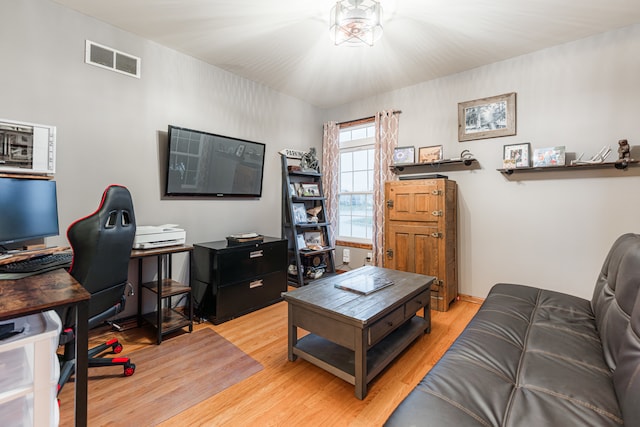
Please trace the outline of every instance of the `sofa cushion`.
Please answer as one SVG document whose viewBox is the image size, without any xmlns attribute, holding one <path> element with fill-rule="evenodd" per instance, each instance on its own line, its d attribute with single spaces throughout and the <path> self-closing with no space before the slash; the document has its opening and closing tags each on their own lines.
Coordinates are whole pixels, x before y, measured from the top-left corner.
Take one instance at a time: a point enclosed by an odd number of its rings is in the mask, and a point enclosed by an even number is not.
<svg viewBox="0 0 640 427">
<path fill-rule="evenodd" d="M 626 426 L 640 426 L 640 293 L 636 299 L 630 323 L 626 329 L 626 333 L 618 353 L 618 364 L 614 373 L 614 382 L 619 402 L 623 413 Z"/>
<path fill-rule="evenodd" d="M 611 370 L 616 368 L 619 349 L 625 337 L 626 330 L 640 287 L 640 235 L 628 233 L 621 236 L 615 241 L 606 258 L 596 282 L 591 303 L 597 320 L 597 325 L 603 345 L 604 355 Z"/>
<path fill-rule="evenodd" d="M 480 310 L 460 336 L 437 364 L 401 404 L 386 422 L 389 426 L 434 425 L 478 426 L 569 425 L 622 425 L 622 417 L 614 389 L 611 370 L 605 361 L 594 315 L 589 301 L 573 296 L 526 286 L 509 284 L 498 284 L 493 287 Z"/>
</svg>

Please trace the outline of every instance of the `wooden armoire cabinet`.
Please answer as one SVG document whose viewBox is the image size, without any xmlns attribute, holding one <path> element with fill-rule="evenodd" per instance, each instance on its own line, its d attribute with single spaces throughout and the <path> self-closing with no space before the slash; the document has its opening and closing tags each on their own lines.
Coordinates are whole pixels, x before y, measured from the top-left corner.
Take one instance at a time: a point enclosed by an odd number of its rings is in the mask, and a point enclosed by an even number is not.
<svg viewBox="0 0 640 427">
<path fill-rule="evenodd" d="M 457 298 L 458 292 L 457 257 L 457 182 L 443 178 L 392 181 L 385 183 L 386 208 L 385 215 L 385 267 L 398 270 L 418 273 L 437 277 L 431 289 L 431 306 L 434 310 L 447 311 L 451 302 Z"/>
</svg>

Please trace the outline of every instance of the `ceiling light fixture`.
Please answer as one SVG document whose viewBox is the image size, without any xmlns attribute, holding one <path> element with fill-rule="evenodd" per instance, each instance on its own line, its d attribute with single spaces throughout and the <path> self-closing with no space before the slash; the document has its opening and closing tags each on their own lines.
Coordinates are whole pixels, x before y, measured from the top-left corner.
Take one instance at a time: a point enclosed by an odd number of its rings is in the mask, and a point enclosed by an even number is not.
<svg viewBox="0 0 640 427">
<path fill-rule="evenodd" d="M 372 47 L 375 42 L 381 38 L 383 30 L 381 21 L 382 13 L 382 8 L 379 1 L 373 0 L 342 0 L 337 2 L 331 11 L 330 22 L 330 35 L 336 45 L 359 46 L 367 45 Z"/>
</svg>

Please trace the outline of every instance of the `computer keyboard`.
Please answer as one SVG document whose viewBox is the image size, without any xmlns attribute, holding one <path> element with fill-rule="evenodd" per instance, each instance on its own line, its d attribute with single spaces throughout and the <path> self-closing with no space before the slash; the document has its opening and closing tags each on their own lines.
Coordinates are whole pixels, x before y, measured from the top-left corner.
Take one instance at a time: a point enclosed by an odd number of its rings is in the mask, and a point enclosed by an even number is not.
<svg viewBox="0 0 640 427">
<path fill-rule="evenodd" d="M 42 272 L 49 271 L 58 268 L 62 268 L 69 267 L 71 263 L 73 255 L 72 252 L 56 252 L 56 253 L 38 256 L 25 260 L 15 262 L 3 265 L 0 265 L 0 273 L 11 273 L 15 274 L 30 273 L 36 274 Z"/>
</svg>

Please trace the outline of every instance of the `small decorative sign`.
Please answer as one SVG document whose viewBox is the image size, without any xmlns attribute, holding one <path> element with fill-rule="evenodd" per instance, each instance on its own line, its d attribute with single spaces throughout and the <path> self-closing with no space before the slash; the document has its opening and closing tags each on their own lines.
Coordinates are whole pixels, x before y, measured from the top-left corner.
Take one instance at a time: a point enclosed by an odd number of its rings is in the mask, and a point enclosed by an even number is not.
<svg viewBox="0 0 640 427">
<path fill-rule="evenodd" d="M 297 159 L 302 159 L 302 158 L 305 153 L 306 152 L 298 150 L 292 149 L 284 149 L 278 152 L 288 158 Z"/>
</svg>

